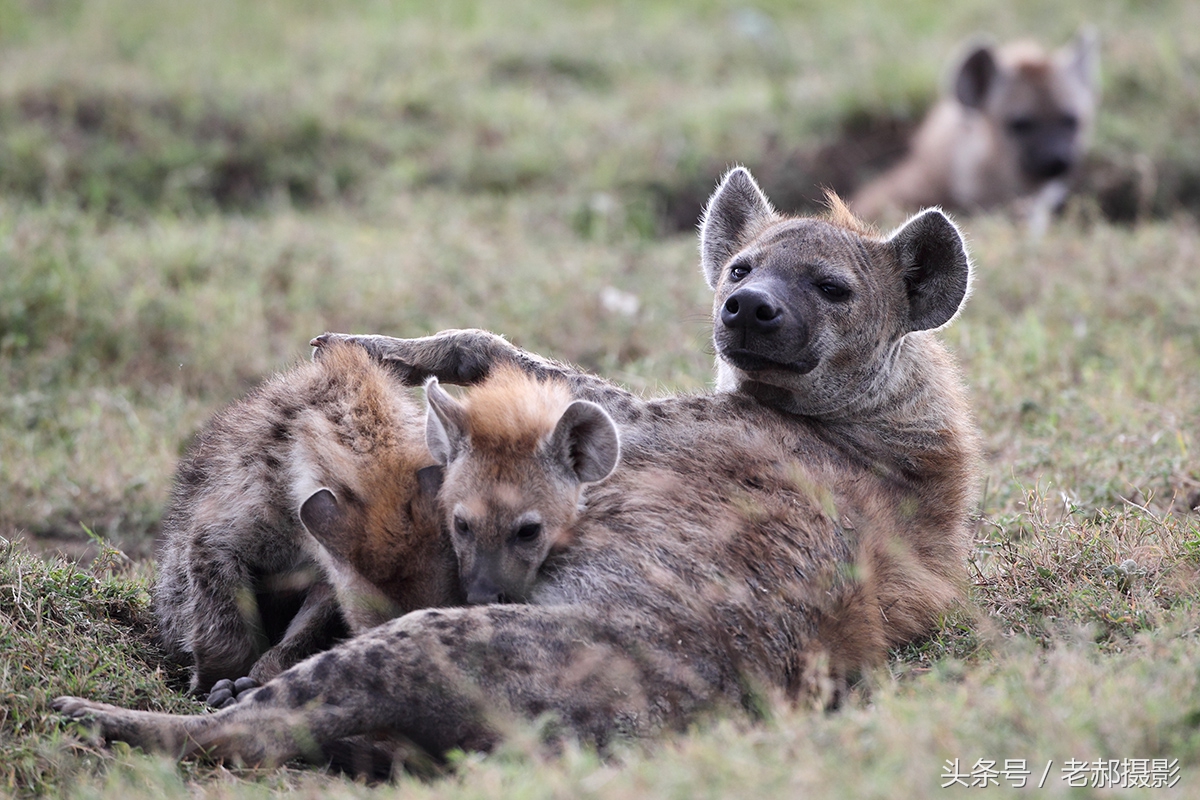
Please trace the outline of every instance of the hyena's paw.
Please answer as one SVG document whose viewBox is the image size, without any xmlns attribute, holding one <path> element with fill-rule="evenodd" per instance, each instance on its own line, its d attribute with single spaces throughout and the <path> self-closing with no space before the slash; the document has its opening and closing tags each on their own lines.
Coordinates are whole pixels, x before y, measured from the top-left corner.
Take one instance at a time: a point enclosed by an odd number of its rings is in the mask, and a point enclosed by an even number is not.
<svg viewBox="0 0 1200 800">
<path fill-rule="evenodd" d="M 121 734 L 125 727 L 124 722 L 128 710 L 114 706 L 71 696 L 63 696 L 50 701 L 51 708 L 63 714 L 70 719 L 92 724 L 95 734 L 106 741 L 116 738 L 124 738 Z"/>
<path fill-rule="evenodd" d="M 326 348 L 336 343 L 341 343 L 355 345 L 364 349 L 375 362 L 383 364 L 405 384 L 415 386 L 421 385 L 429 373 L 415 368 L 404 359 L 403 351 L 405 342 L 412 341 L 376 335 L 356 335 L 327 332 L 310 340 L 310 344 L 314 349 L 312 354 L 313 360 L 320 360 Z"/>
<path fill-rule="evenodd" d="M 102 712 L 116 710 L 116 707 L 72 696 L 61 696 L 51 701 L 50 706 L 55 710 L 73 719 L 81 719 L 90 717 Z"/>
<path fill-rule="evenodd" d="M 244 677 L 234 681 L 226 678 L 218 681 L 214 684 L 206 699 L 206 704 L 213 709 L 221 709 L 237 704 L 248 696 L 252 690 L 258 688 L 259 682 L 251 677 Z"/>
<path fill-rule="evenodd" d="M 326 332 L 311 339 L 309 343 L 314 349 L 312 354 L 313 360 L 319 360 L 327 348 L 337 343 L 353 344 L 362 347 L 368 351 L 373 358 L 378 358 L 378 355 L 365 339 L 370 338 L 363 336 L 330 332 Z"/>
<path fill-rule="evenodd" d="M 516 349 L 501 337 L 486 331 L 474 329 L 452 329 L 430 336 L 412 339 L 403 339 L 380 335 L 352 335 L 327 332 L 309 341 L 314 348 L 313 359 L 321 358 L 322 350 L 332 344 L 340 342 L 356 345 L 365 349 L 373 360 L 384 365 L 406 385 L 421 386 L 429 376 L 436 376 L 440 381 L 461 385 L 471 385 L 483 379 L 498 358 L 511 360 Z"/>
</svg>

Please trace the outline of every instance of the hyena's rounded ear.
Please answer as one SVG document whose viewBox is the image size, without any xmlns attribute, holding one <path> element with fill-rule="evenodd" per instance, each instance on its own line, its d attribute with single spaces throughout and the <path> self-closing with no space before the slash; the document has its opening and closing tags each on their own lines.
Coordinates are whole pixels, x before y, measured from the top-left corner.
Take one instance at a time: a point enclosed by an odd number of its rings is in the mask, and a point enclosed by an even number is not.
<svg viewBox="0 0 1200 800">
<path fill-rule="evenodd" d="M 466 435 L 466 414 L 464 406 L 452 397 L 441 388 L 436 378 L 432 377 L 424 384 L 427 406 L 426 442 L 432 456 L 441 465 L 448 465 L 458 452 Z"/>
<path fill-rule="evenodd" d="M 710 288 L 716 289 L 722 268 L 743 245 L 751 232 L 761 225 L 776 218 L 774 210 L 748 170 L 743 167 L 736 167 L 727 173 L 706 205 L 700 226 L 700 253 L 702 270 Z"/>
<path fill-rule="evenodd" d="M 578 400 L 571 403 L 560 418 L 546 445 L 547 450 L 555 456 L 580 483 L 590 483 L 604 479 L 614 470 L 619 460 L 620 450 L 619 436 L 616 424 L 602 407 L 589 401 Z"/>
<path fill-rule="evenodd" d="M 954 75 L 953 88 L 955 96 L 961 104 L 969 108 L 978 109 L 983 108 L 999 74 L 999 66 L 991 43 L 980 40 L 968 48 Z"/>
<path fill-rule="evenodd" d="M 345 538 L 340 535 L 345 525 L 346 512 L 339 504 L 331 489 L 322 487 L 312 494 L 300 505 L 299 514 L 302 523 L 308 532 L 322 545 L 336 553 L 338 549 L 338 544 Z"/>
<path fill-rule="evenodd" d="M 955 224 L 939 209 L 928 209 L 914 216 L 890 235 L 887 241 L 893 248 L 903 279 L 909 303 L 909 331 L 931 330 L 945 325 L 955 317 L 969 294 L 972 268 L 963 237 Z"/>
<path fill-rule="evenodd" d="M 1094 93 L 1099 90 L 1099 73 L 1100 47 L 1099 36 L 1095 28 L 1088 24 L 1080 27 L 1072 41 L 1063 47 L 1057 55 L 1059 61 L 1067 70 L 1076 75 L 1088 90 Z"/>
</svg>

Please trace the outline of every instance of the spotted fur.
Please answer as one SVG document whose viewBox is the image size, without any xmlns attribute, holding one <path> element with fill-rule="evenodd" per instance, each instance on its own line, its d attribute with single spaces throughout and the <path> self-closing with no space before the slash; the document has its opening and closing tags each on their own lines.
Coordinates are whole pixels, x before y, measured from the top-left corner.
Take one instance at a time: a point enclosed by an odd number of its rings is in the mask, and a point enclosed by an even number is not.
<svg viewBox="0 0 1200 800">
<path fill-rule="evenodd" d="M 775 213 L 745 169 L 728 173 L 706 209 L 701 235 L 701 267 L 713 291 L 718 390 L 711 394 L 644 399 L 576 369 L 528 353 L 485 331 L 450 331 L 415 340 L 328 334 L 316 340 L 319 357 L 333 342 L 354 341 L 405 381 L 478 382 L 503 365 L 568 383 L 573 397 L 601 405 L 621 428 L 621 467 L 589 491 L 572 546 L 548 558 L 524 605 L 489 605 L 417 612 L 387 623 L 289 670 L 231 709 L 203 717 L 156 715 L 61 697 L 55 707 L 73 716 L 93 718 L 103 735 L 181 754 L 203 749 L 218 757 L 273 764 L 301 754 L 325 760 L 340 746 L 382 733 L 439 753 L 449 748 L 487 749 L 504 736 L 509 718 L 550 715 L 560 732 L 603 744 L 615 736 L 644 736 L 685 727 L 712 709 L 761 707 L 762 693 L 818 704 L 834 701 L 853 673 L 884 658 L 887 647 L 926 633 L 961 593 L 979 475 L 977 436 L 953 360 L 932 331 L 953 319 L 969 290 L 970 264 L 957 229 L 940 211 L 919 215 L 886 237 L 866 236 L 832 219 L 789 218 Z"/>
<path fill-rule="evenodd" d="M 204 693 L 217 679 L 249 676 L 262 681 L 329 645 L 347 631 L 359 631 L 411 609 L 445 604 L 457 599 L 454 559 L 444 538 L 437 535 L 436 485 L 423 488 L 417 472 L 435 464 L 424 443 L 422 411 L 398 382 L 364 356 L 360 348 L 338 347 L 317 363 L 305 363 L 269 381 L 216 416 L 199 434 L 177 470 L 171 506 L 163 521 L 154 604 L 163 644 L 175 658 L 193 663 L 192 690 Z M 320 492 L 333 503 L 316 539 L 301 521 L 302 508 Z"/>
</svg>

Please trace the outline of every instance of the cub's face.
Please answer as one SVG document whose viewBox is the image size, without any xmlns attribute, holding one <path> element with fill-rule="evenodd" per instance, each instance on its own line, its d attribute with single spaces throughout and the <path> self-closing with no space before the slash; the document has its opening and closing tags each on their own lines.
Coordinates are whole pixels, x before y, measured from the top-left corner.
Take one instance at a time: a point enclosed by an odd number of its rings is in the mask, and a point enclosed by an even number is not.
<svg viewBox="0 0 1200 800">
<path fill-rule="evenodd" d="M 617 425 L 599 405 L 583 400 L 571 401 L 562 409 L 557 389 L 546 396 L 535 379 L 513 372 L 499 371 L 471 391 L 471 410 L 442 390 L 434 378 L 427 382 L 427 443 L 434 458 L 446 468 L 439 498 L 459 565 L 461 587 L 469 604 L 525 601 L 548 554 L 570 543 L 571 527 L 577 515 L 583 485 L 605 479 L 617 465 L 620 449 Z"/>
<path fill-rule="evenodd" d="M 519 602 L 525 600 L 542 564 L 554 549 L 566 545 L 570 524 L 575 520 L 580 492 L 579 487 L 565 471 L 549 463 L 530 464 L 523 474 L 516 474 L 500 465 L 464 460 L 451 465 L 446 474 L 441 501 L 447 513 L 447 526 L 459 564 L 460 582 L 468 603 Z"/>
</svg>

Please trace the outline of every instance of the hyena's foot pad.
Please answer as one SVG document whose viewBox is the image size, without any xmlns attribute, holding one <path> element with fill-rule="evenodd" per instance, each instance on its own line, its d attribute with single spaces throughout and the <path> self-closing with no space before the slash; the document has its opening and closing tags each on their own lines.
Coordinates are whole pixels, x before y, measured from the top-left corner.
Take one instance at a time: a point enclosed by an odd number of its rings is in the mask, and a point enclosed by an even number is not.
<svg viewBox="0 0 1200 800">
<path fill-rule="evenodd" d="M 260 684 L 253 677 L 241 677 L 235 681 L 227 678 L 217 681 L 212 687 L 206 699 L 206 704 L 210 707 L 216 709 L 225 708 L 236 704 L 247 697 L 252 690 L 258 688 Z"/>
</svg>

